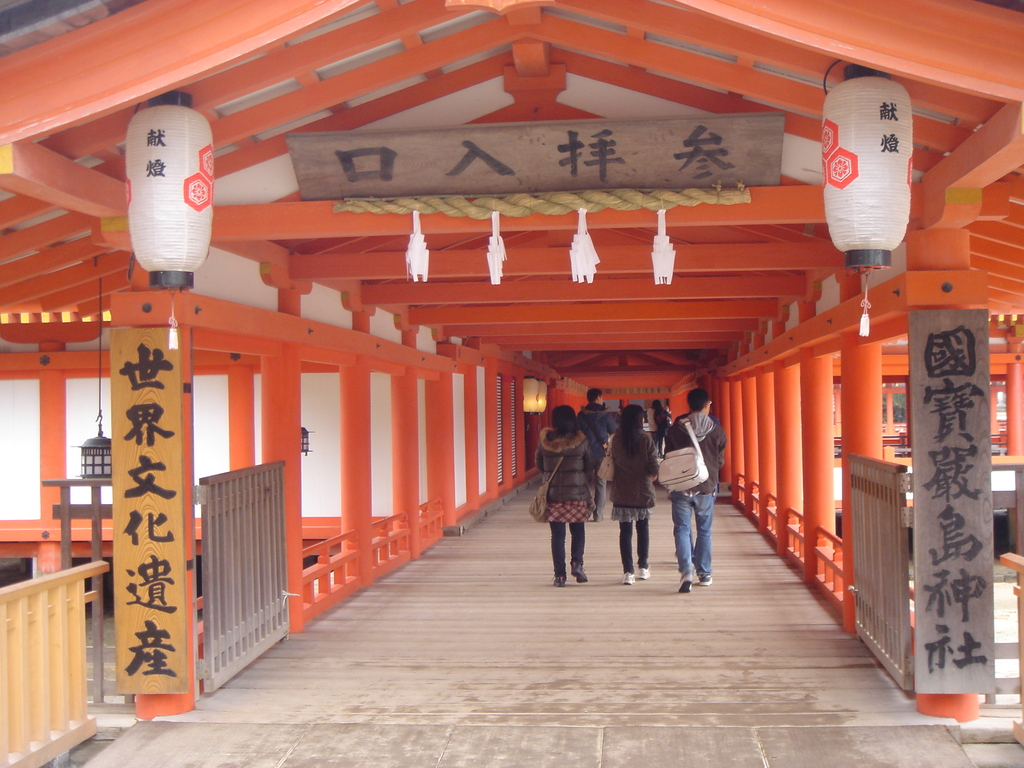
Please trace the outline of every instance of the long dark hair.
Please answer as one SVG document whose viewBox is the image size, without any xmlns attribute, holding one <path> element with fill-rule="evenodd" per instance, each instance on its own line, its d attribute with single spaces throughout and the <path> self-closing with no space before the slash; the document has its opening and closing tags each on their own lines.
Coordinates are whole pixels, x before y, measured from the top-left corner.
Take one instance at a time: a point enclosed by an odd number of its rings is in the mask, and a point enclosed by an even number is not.
<svg viewBox="0 0 1024 768">
<path fill-rule="evenodd" d="M 656 414 L 661 412 L 664 408 L 660 400 L 659 399 L 655 399 L 652 404 L 652 408 Z"/>
<path fill-rule="evenodd" d="M 634 455 L 638 453 L 643 435 L 643 426 L 644 410 L 639 404 L 629 404 L 622 410 L 619 426 L 615 434 L 616 443 L 621 440 L 627 454 Z"/>
<path fill-rule="evenodd" d="M 572 406 L 566 405 L 561 405 L 554 408 L 551 415 L 553 429 L 559 437 L 571 437 L 579 431 L 576 413 Z"/>
</svg>

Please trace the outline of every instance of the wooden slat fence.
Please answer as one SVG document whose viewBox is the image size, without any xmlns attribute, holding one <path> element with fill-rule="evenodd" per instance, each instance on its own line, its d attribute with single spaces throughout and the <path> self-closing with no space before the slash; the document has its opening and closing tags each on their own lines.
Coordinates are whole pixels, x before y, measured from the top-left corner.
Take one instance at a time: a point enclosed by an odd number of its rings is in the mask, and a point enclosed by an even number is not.
<svg viewBox="0 0 1024 768">
<path fill-rule="evenodd" d="M 218 688 L 287 634 L 289 626 L 288 614 L 284 492 L 284 462 L 276 462 L 200 479 L 199 497 L 203 524 L 203 650 L 202 675 L 207 692 Z"/>
<path fill-rule="evenodd" d="M 3 673 L 3 683 L 0 687 L 0 765 L 4 768 L 38 768 L 94 735 L 97 721 L 88 715 L 86 668 L 86 603 L 99 599 L 96 592 L 85 592 L 85 581 L 109 570 L 106 562 L 98 561 L 0 589 L 0 669 Z"/>
</svg>

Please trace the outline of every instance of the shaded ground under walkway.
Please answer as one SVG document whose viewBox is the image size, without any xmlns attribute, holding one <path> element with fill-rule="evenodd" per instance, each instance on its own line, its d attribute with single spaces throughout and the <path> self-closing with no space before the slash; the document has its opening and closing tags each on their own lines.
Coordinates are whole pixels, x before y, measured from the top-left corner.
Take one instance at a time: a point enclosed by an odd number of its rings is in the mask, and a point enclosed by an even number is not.
<svg viewBox="0 0 1024 768">
<path fill-rule="evenodd" d="M 90 768 L 243 766 L 294 768 L 348 766 L 532 766 L 636 766 L 853 767 L 973 766 L 942 722 L 916 714 L 913 698 L 900 691 L 858 639 L 843 632 L 833 614 L 770 549 L 746 519 L 726 504 L 716 508 L 714 585 L 678 594 L 668 501 L 661 497 L 652 524 L 652 580 L 622 586 L 615 522 L 588 525 L 586 566 L 591 582 L 553 589 L 547 529 L 528 519 L 526 492 L 459 538 L 447 539 L 267 653 L 220 691 L 202 697 L 196 711 L 161 722 L 137 724 L 89 764 Z"/>
</svg>

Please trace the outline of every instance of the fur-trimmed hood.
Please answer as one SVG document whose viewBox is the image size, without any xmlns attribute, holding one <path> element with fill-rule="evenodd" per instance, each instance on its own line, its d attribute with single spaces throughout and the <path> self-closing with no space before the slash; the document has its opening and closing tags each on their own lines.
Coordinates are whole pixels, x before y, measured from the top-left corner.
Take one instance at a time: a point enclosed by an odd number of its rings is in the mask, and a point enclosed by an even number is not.
<svg viewBox="0 0 1024 768">
<path fill-rule="evenodd" d="M 540 439 L 540 444 L 544 449 L 557 454 L 565 453 L 577 447 L 586 441 L 586 437 L 581 431 L 577 431 L 574 435 L 566 437 L 559 437 L 553 428 L 545 428 L 541 430 Z"/>
</svg>

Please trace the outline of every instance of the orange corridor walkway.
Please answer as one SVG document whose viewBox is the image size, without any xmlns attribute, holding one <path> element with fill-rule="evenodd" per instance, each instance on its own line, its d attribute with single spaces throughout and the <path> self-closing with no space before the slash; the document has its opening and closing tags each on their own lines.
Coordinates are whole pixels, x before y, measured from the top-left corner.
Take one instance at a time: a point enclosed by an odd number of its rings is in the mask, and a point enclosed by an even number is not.
<svg viewBox="0 0 1024 768">
<path fill-rule="evenodd" d="M 916 714 L 914 700 L 899 690 L 858 639 L 842 631 L 836 618 L 733 507 L 719 503 L 714 526 L 714 585 L 679 595 L 669 505 L 662 491 L 652 524 L 651 581 L 622 586 L 615 522 L 587 525 L 586 567 L 591 582 L 552 588 L 548 528 L 532 522 L 526 510 L 532 492 L 525 492 L 458 538 L 448 538 L 275 647 L 219 691 L 202 697 L 195 711 L 159 722 L 139 723 L 88 764 L 90 768 L 245 766 L 249 768 L 426 767 L 686 768 L 795 768 L 826 765 L 830 768 L 972 768 L 944 722 Z"/>
</svg>

